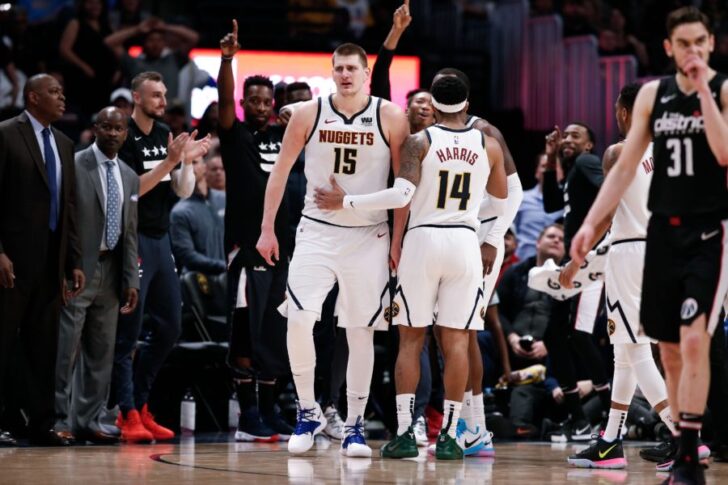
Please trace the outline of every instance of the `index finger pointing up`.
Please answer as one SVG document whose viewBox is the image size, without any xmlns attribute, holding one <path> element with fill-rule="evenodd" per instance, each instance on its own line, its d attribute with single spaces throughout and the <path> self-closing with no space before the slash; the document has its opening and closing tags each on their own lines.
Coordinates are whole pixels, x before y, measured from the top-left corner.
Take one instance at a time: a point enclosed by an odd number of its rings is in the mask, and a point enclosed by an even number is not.
<svg viewBox="0 0 728 485">
<path fill-rule="evenodd" d="M 238 26 L 237 21 L 238 20 L 234 19 L 232 21 L 233 26 L 233 30 L 232 33 L 235 40 L 237 40 L 238 34 Z"/>
</svg>

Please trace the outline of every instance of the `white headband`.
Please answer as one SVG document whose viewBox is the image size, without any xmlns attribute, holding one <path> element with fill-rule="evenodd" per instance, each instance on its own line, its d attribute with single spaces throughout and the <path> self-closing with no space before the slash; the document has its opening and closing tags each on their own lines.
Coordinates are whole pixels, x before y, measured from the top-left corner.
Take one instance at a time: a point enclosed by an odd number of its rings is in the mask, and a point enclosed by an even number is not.
<svg viewBox="0 0 728 485">
<path fill-rule="evenodd" d="M 467 103 L 467 99 L 460 103 L 451 105 L 439 103 L 433 96 L 432 103 L 433 107 L 439 111 L 445 113 L 456 113 L 462 111 L 465 107 Z"/>
</svg>

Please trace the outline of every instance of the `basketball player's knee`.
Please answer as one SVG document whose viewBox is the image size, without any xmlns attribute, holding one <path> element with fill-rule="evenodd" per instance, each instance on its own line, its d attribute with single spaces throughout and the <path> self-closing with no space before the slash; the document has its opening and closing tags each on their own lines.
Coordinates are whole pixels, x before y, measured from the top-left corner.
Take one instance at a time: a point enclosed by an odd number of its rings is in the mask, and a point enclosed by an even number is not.
<svg viewBox="0 0 728 485">
<path fill-rule="evenodd" d="M 627 348 L 627 344 L 614 344 L 614 363 L 615 369 L 619 368 L 620 369 L 629 368 L 631 361 Z"/>
<path fill-rule="evenodd" d="M 317 316 L 314 312 L 295 310 L 289 313 L 287 337 L 287 344 L 291 369 L 294 374 L 300 374 L 315 369 L 316 361 L 316 356 L 313 335 L 313 330 Z"/>
<path fill-rule="evenodd" d="M 620 359 L 626 361 L 628 367 L 632 367 L 643 362 L 654 360 L 652 354 L 650 344 L 646 343 L 644 344 L 633 344 L 615 345 L 615 365 L 617 365 L 617 360 L 618 346 L 620 352 L 623 357 Z"/>
<path fill-rule="evenodd" d="M 707 355 L 710 340 L 707 332 L 703 329 L 696 326 L 692 326 L 687 328 L 683 327 L 685 330 L 681 333 L 680 349 L 683 359 L 689 361 L 698 359 Z"/>
</svg>

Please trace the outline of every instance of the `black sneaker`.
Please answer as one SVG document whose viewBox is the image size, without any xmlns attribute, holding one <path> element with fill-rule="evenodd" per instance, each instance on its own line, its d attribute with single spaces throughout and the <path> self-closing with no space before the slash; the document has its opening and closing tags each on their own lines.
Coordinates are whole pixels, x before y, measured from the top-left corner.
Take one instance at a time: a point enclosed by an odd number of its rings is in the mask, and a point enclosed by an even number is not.
<svg viewBox="0 0 728 485">
<path fill-rule="evenodd" d="M 672 469 L 670 477 L 663 482 L 663 485 L 704 485 L 706 484 L 703 467 L 699 465 L 697 466 L 690 466 L 683 464 L 678 464 Z"/>
<path fill-rule="evenodd" d="M 596 442 L 586 449 L 574 455 L 569 456 L 568 463 L 572 466 L 580 468 L 617 469 L 622 469 L 626 467 L 627 463 L 624 454 L 621 440 L 615 440 L 611 443 L 598 438 Z"/>
<path fill-rule="evenodd" d="M 293 426 L 286 422 L 278 412 L 272 414 L 267 416 L 262 416 L 262 420 L 263 424 L 272 430 L 277 434 L 280 441 L 288 441 L 294 430 Z"/>
<path fill-rule="evenodd" d="M 674 440 L 662 441 L 657 446 L 640 449 L 639 454 L 642 459 L 649 461 L 659 463 L 661 463 L 672 457 L 676 453 L 677 447 Z"/>
<path fill-rule="evenodd" d="M 591 438 L 591 425 L 586 421 L 575 422 L 570 419 L 568 419 L 560 425 L 560 429 L 549 433 L 550 440 L 553 442 L 569 442 L 574 441 L 578 442 L 589 441 Z"/>
</svg>

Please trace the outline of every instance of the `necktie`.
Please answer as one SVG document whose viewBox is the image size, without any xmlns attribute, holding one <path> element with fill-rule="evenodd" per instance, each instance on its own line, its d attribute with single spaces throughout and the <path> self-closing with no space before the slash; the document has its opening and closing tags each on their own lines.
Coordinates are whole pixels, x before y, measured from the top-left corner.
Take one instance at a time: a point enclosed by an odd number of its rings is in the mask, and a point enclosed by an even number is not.
<svg viewBox="0 0 728 485">
<path fill-rule="evenodd" d="M 117 244 L 120 234 L 120 203 L 119 188 L 114 175 L 114 161 L 109 160 L 105 162 L 107 169 L 107 186 L 106 209 L 106 245 L 109 250 L 113 250 Z"/>
<path fill-rule="evenodd" d="M 58 220 L 58 191 L 56 167 L 56 160 L 54 152 L 51 145 L 49 128 L 42 129 L 44 155 L 50 192 L 50 200 L 49 227 L 51 231 L 56 231 Z"/>
</svg>

